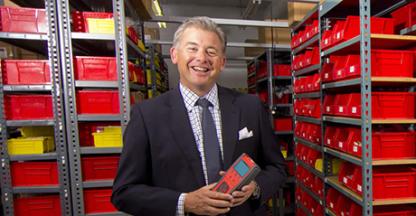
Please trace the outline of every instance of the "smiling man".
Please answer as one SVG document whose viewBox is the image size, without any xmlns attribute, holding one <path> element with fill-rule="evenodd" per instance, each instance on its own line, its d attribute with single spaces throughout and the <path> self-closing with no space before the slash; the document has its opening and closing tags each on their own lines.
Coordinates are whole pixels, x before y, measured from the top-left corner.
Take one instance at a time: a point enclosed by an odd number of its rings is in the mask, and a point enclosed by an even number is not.
<svg viewBox="0 0 416 216">
<path fill-rule="evenodd" d="M 172 62 L 177 65 L 180 76 L 180 82 L 178 87 L 160 96 L 142 103 L 133 107 L 130 120 L 124 135 L 124 145 L 117 176 L 114 183 L 112 201 L 119 210 L 130 214 L 144 216 L 207 215 L 221 215 L 240 216 L 265 215 L 264 204 L 278 189 L 286 179 L 284 160 L 272 131 L 267 113 L 257 97 L 236 92 L 215 84 L 225 65 L 225 55 L 226 41 L 224 33 L 212 20 L 206 17 L 195 17 L 185 21 L 175 33 L 173 46 L 170 51 Z M 246 153 L 263 169 L 255 180 L 232 194 L 225 194 L 211 190 L 222 175 L 242 153 Z"/>
</svg>

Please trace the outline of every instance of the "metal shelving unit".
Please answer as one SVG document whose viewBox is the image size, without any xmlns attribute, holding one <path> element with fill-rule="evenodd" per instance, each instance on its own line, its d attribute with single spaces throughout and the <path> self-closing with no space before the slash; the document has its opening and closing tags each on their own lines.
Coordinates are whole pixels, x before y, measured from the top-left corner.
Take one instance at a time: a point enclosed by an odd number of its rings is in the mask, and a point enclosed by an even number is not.
<svg viewBox="0 0 416 216">
<path fill-rule="evenodd" d="M 21 5 L 33 8 L 45 9 L 48 23 L 48 32 L 44 34 L 12 33 L 6 32 L 0 32 L 0 40 L 13 45 L 45 56 L 49 61 L 51 76 L 51 85 L 3 85 L 2 80 L 0 83 L 0 104 L 3 107 L 0 112 L 0 144 L 1 146 L 0 157 L 2 165 L 1 174 L 1 183 L 3 211 L 4 215 L 10 216 L 15 214 L 14 203 L 14 199 L 18 195 L 35 194 L 39 195 L 56 194 L 60 196 L 61 215 L 72 215 L 70 180 L 68 173 L 67 143 L 65 130 L 64 109 L 61 85 L 63 80 L 61 75 L 60 52 L 58 45 L 58 37 L 57 30 L 58 26 L 57 19 L 55 12 L 58 8 L 54 0 L 34 1 L 20 0 Z M 55 152 L 42 154 L 30 155 L 9 155 L 7 147 L 8 145 L 8 131 L 9 127 L 21 127 L 24 126 L 52 126 L 54 129 L 54 134 Z M 4 94 L 24 93 L 29 94 L 44 93 L 52 95 L 53 113 L 53 119 L 33 120 L 7 120 L 4 111 Z M 59 185 L 49 186 L 17 187 L 12 186 L 11 168 L 10 163 L 16 161 L 44 161 L 44 160 L 57 162 Z"/>
<path fill-rule="evenodd" d="M 319 16 L 322 21 L 327 24 L 330 19 L 335 19 L 344 18 L 349 15 L 359 15 L 360 19 L 360 34 L 355 37 L 321 52 L 321 58 L 326 58 L 330 55 L 360 54 L 361 70 L 361 76 L 358 78 L 322 84 L 321 88 L 323 92 L 321 95 L 325 95 L 326 91 L 347 91 L 353 88 L 360 91 L 361 97 L 361 118 L 351 118 L 335 116 L 322 116 L 322 125 L 324 129 L 327 124 L 353 125 L 361 127 L 361 137 L 362 153 L 361 158 L 327 147 L 323 147 L 324 159 L 324 171 L 326 188 L 333 188 L 362 207 L 362 215 L 373 215 L 373 207 L 379 205 L 402 204 L 413 203 L 414 200 L 400 199 L 396 199 L 392 202 L 384 200 L 379 200 L 373 201 L 373 166 L 413 164 L 413 160 L 373 160 L 372 153 L 373 149 L 372 142 L 372 128 L 373 124 L 413 124 L 416 122 L 412 119 L 372 119 L 372 105 L 371 96 L 373 87 L 383 86 L 390 86 L 411 87 L 414 83 L 414 78 L 408 78 L 404 79 L 392 77 L 371 77 L 371 49 L 405 49 L 415 44 L 416 36 L 410 36 L 375 34 L 370 34 L 370 19 L 364 19 L 373 16 L 383 16 L 411 1 L 401 0 L 388 1 L 384 0 L 379 1 L 371 0 L 335 0 L 324 2 L 320 7 L 319 12 Z M 332 173 L 332 169 L 331 158 L 340 159 L 358 166 L 362 168 L 362 196 L 357 194 L 339 182 L 338 177 Z M 325 209 L 326 214 L 331 215 L 336 215 L 328 209 Z M 404 29 L 401 34 L 408 34 L 411 29 Z"/>
<path fill-rule="evenodd" d="M 292 28 L 292 37 L 301 30 L 305 29 L 307 25 L 311 24 L 313 20 L 318 20 L 318 29 L 321 29 L 321 24 L 318 13 L 319 3 L 315 8 L 310 11 L 299 24 Z M 319 46 L 320 42 L 321 34 L 319 30 L 317 35 L 314 36 L 307 41 L 303 42 L 300 46 L 292 50 L 292 61 L 295 57 L 295 56 L 303 53 L 315 46 Z M 321 66 L 321 62 L 318 63 L 299 70 L 292 70 L 293 80 L 305 77 L 308 77 L 320 72 Z M 300 93 L 295 93 L 293 96 L 293 101 L 301 100 L 310 99 L 320 100 L 322 96 L 321 90 L 316 92 Z M 304 139 L 295 136 L 294 141 L 296 144 L 296 148 L 300 145 L 302 145 L 320 152 L 322 148 L 321 144 L 316 144 Z M 297 186 L 299 187 L 315 200 L 319 205 L 325 206 L 325 200 L 321 200 L 318 196 L 302 183 L 300 179 L 297 179 L 296 182 Z M 321 179 L 323 179 L 323 173 L 310 166 L 298 158 L 295 159 L 296 163 L 295 165 L 296 169 L 300 166 L 312 173 Z M 297 125 L 300 122 L 313 123 L 311 124 L 321 125 L 322 123 L 321 118 L 315 118 L 303 116 L 295 115 L 294 120 Z M 305 209 L 302 203 L 296 202 L 297 206 L 298 206 L 308 215 L 312 215 L 309 209 Z"/>
<path fill-rule="evenodd" d="M 141 59 L 141 66 L 145 69 L 147 54 L 139 49 L 137 45 L 133 43 L 131 39 L 126 36 L 126 30 L 125 19 L 126 15 L 138 20 L 137 14 L 131 6 L 130 0 L 115 0 L 103 2 L 67 0 L 58 0 L 58 15 L 60 28 L 59 29 L 61 55 L 63 71 L 65 77 L 65 81 L 64 85 L 67 133 L 69 138 L 68 153 L 69 151 L 71 187 L 72 193 L 71 199 L 73 206 L 73 215 L 126 215 L 119 212 L 88 214 L 85 211 L 84 194 L 84 189 L 89 188 L 103 188 L 110 189 L 113 183 L 113 180 L 101 181 L 83 181 L 82 172 L 81 159 L 86 155 L 91 155 L 97 157 L 112 155 L 116 155 L 121 153 L 121 147 L 109 148 L 84 147 L 80 145 L 80 141 L 78 125 L 79 122 L 119 122 L 123 132 L 130 118 L 130 91 L 141 91 L 146 92 L 147 87 L 129 82 L 128 61 L 132 59 Z M 81 81 L 75 80 L 74 71 L 73 56 L 78 55 L 93 55 L 95 54 L 111 56 L 115 56 L 117 64 L 118 77 L 118 81 Z M 120 108 L 120 114 L 107 114 L 103 115 L 85 114 L 77 114 L 77 102 L 75 96 L 76 89 L 113 89 L 118 91 Z M 72 32 L 70 20 L 71 16 L 70 10 L 74 9 L 82 11 L 93 11 L 94 8 L 104 8 L 105 11 L 112 11 L 113 15 L 115 31 L 114 34 L 96 34 L 76 32 Z M 142 42 L 144 38 L 143 28 L 141 28 L 142 32 L 141 36 Z"/>
</svg>

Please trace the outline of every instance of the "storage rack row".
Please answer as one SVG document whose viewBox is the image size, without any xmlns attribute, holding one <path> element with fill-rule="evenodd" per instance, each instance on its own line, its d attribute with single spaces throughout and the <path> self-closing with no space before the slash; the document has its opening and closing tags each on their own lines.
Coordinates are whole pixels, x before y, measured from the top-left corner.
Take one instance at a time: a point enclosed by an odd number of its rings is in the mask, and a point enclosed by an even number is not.
<svg viewBox="0 0 416 216">
<path fill-rule="evenodd" d="M 415 1 L 393 1 L 336 0 L 323 2 L 316 7 L 298 24 L 292 27 L 292 73 L 293 77 L 295 125 L 294 133 L 296 170 L 296 215 L 370 215 L 415 214 L 416 193 L 415 186 L 416 168 L 416 153 L 414 125 L 415 121 L 414 96 L 415 77 L 413 48 L 416 44 L 416 37 L 401 34 L 412 34 L 411 30 L 415 21 L 412 16 L 416 7 Z"/>
<path fill-rule="evenodd" d="M 146 59 L 150 59 L 150 51 L 144 47 L 143 25 L 130 0 L 109 0 L 102 2 L 85 1 L 45 0 L 32 1 L 15 0 L 21 8 L 1 7 L 1 21 L 0 40 L 44 56 L 44 60 L 22 59 L 1 59 L 0 103 L 2 107 L 0 114 L 1 148 L 1 183 L 3 211 L 4 215 L 29 215 L 35 212 L 44 215 L 123 215 L 110 204 L 111 189 L 117 166 L 122 144 L 121 135 L 128 121 L 131 105 L 147 98 L 148 87 L 144 68 L 153 66 L 154 62 L 147 63 Z M 126 16 L 133 18 L 136 23 L 132 26 L 126 27 Z M 38 208 L 39 203 L 43 203 L 42 208 Z M 27 22 L 27 17 L 32 18 Z"/>
<path fill-rule="evenodd" d="M 148 89 L 148 97 L 151 98 L 169 90 L 169 84 L 168 67 L 162 55 L 156 48 L 152 43 L 148 45 L 149 54 L 147 59 L 147 63 L 148 67 L 147 66 L 146 74 Z"/>
<path fill-rule="evenodd" d="M 289 47 L 283 46 L 278 48 L 267 49 L 264 53 L 248 63 L 248 91 L 249 93 L 258 95 L 270 114 L 270 120 L 273 126 L 275 133 L 277 142 L 281 147 L 282 153 L 289 167 L 288 173 L 292 175 L 288 179 L 286 184 L 270 201 L 269 205 L 272 211 L 272 215 L 294 215 L 294 191 L 292 190 L 294 181 L 293 172 L 293 150 L 292 146 L 293 132 L 293 127 L 291 95 L 292 94 L 290 70 L 290 56 Z"/>
</svg>

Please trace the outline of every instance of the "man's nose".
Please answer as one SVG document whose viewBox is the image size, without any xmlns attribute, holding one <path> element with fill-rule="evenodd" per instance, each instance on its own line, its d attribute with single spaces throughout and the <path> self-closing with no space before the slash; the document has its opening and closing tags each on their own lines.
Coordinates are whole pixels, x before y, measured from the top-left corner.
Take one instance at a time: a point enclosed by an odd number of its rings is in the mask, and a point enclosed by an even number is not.
<svg viewBox="0 0 416 216">
<path fill-rule="evenodd" d="M 206 62 L 208 57 L 205 51 L 203 50 L 199 50 L 196 54 L 196 60 L 197 60 L 201 62 Z"/>
</svg>

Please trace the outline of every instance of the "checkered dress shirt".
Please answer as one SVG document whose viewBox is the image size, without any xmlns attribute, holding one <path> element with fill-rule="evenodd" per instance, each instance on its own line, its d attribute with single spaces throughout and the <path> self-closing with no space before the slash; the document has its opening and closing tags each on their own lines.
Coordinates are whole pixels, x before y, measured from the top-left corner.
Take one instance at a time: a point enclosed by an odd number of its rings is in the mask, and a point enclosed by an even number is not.
<svg viewBox="0 0 416 216">
<path fill-rule="evenodd" d="M 202 128 L 201 122 L 202 116 L 202 107 L 195 104 L 199 98 L 199 96 L 186 87 L 180 83 L 179 85 L 180 91 L 184 101 L 188 114 L 189 118 L 200 156 L 202 164 L 204 175 L 205 183 L 208 184 L 207 170 L 205 158 Z M 224 159 L 223 152 L 223 146 L 221 128 L 221 116 L 219 104 L 218 93 L 218 88 L 216 84 L 206 95 L 202 97 L 207 99 L 214 106 L 210 106 L 209 109 L 213 117 L 217 132 L 217 136 L 219 141 L 222 160 Z M 177 208 L 177 216 L 184 216 L 184 200 L 186 194 L 182 193 L 179 198 Z"/>
</svg>

